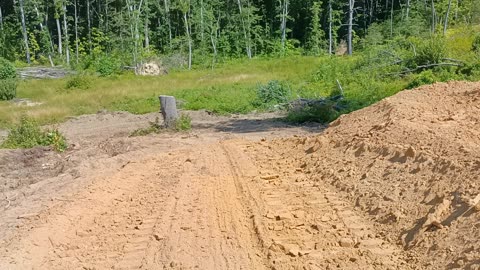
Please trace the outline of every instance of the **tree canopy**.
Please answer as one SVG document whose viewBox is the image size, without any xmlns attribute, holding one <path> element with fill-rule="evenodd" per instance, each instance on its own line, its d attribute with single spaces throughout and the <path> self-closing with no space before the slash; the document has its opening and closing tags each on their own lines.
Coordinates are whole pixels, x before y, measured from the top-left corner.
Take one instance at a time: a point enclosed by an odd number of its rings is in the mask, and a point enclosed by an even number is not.
<svg viewBox="0 0 480 270">
<path fill-rule="evenodd" d="M 359 39 L 367 37 L 379 43 L 399 35 L 405 36 L 432 33 L 442 34 L 452 25 L 478 23 L 480 15 L 480 0 L 287 0 L 74 0 L 1 0 L 0 5 L 0 56 L 8 59 L 45 64 L 57 62 L 70 65 L 107 56 L 114 56 L 127 65 L 133 65 L 144 59 L 157 55 L 175 55 L 189 67 L 194 63 L 212 63 L 221 58 L 255 57 L 261 55 L 283 55 L 291 53 L 319 54 L 334 53 L 345 40 L 349 53 L 354 51 Z"/>
</svg>

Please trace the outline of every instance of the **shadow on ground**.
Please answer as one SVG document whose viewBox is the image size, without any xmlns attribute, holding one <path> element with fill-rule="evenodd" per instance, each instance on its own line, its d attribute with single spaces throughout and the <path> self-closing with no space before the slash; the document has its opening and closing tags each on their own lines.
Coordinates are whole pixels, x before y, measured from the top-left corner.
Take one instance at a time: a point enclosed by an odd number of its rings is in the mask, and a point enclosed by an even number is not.
<svg viewBox="0 0 480 270">
<path fill-rule="evenodd" d="M 193 123 L 193 129 L 213 129 L 218 132 L 239 133 L 237 134 L 254 133 L 265 132 L 283 130 L 294 129 L 298 130 L 299 128 L 307 132 L 315 133 L 319 133 L 323 131 L 327 126 L 321 124 L 315 123 L 311 123 L 299 125 L 290 124 L 285 121 L 284 118 L 251 119 L 250 119 L 233 118 L 224 121 L 209 123 L 210 122 L 197 123 Z"/>
</svg>

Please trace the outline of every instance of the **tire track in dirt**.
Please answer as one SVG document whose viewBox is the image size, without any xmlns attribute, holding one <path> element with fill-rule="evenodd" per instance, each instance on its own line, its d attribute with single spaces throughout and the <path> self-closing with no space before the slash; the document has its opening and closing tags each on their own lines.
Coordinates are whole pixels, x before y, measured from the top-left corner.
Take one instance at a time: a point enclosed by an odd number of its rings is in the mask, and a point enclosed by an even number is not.
<svg viewBox="0 0 480 270">
<path fill-rule="evenodd" d="M 18 235 L 5 252 L 0 251 L 0 269 L 128 269 L 390 269 L 406 269 L 400 250 L 384 241 L 366 221 L 335 193 L 318 183 L 310 180 L 299 161 L 284 157 L 284 149 L 276 150 L 267 143 L 253 143 L 243 140 L 231 140 L 185 150 L 177 151 L 129 164 L 112 176 L 100 179 L 62 204 L 43 213 Z"/>
<path fill-rule="evenodd" d="M 155 229 L 162 240 L 157 244 L 150 247 L 149 256 L 152 260 L 149 265 L 148 269 L 155 269 L 159 266 L 165 266 L 175 269 L 264 269 L 265 265 L 257 246 L 255 236 L 252 232 L 249 210 L 244 206 L 245 200 L 237 181 L 238 177 L 228 161 L 227 155 L 219 145 L 213 145 L 182 157 L 187 160 L 180 178 L 184 179 L 179 187 L 175 203 Z"/>
<path fill-rule="evenodd" d="M 355 213 L 353 208 L 325 186 L 311 181 L 298 161 L 284 158 L 286 149 L 275 150 L 267 144 L 260 143 L 255 145 L 245 145 L 245 150 L 252 158 L 259 169 L 259 174 L 250 183 L 250 190 L 257 190 L 256 198 L 262 206 L 258 208 L 263 211 L 262 222 L 267 240 L 270 244 L 268 254 L 270 262 L 274 269 L 409 269 L 402 257 L 402 250 L 382 240 L 381 236 L 377 235 L 372 225 Z"/>
</svg>

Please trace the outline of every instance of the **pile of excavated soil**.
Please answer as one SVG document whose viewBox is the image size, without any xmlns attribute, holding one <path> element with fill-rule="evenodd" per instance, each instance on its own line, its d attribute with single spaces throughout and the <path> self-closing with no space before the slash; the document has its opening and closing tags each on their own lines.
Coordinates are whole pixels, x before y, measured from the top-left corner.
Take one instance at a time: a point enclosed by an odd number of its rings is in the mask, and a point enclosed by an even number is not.
<svg viewBox="0 0 480 270">
<path fill-rule="evenodd" d="M 407 261 L 424 269 L 480 269 L 480 161 L 480 83 L 452 82 L 436 84 L 402 92 L 375 105 L 342 117 L 336 121 L 321 135 L 313 137 L 278 140 L 273 142 L 271 146 L 283 149 L 285 155 L 301 157 L 306 173 L 315 181 L 322 184 L 327 183 L 353 205 L 357 211 L 373 222 L 376 231 L 381 238 L 404 249 L 407 255 Z"/>
</svg>

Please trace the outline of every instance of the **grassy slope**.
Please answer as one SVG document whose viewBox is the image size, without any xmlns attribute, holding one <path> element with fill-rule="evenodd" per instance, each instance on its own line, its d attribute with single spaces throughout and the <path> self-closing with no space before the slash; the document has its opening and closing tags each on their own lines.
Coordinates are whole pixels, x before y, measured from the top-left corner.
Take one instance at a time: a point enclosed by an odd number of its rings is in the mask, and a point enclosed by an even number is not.
<svg viewBox="0 0 480 270">
<path fill-rule="evenodd" d="M 261 59 L 236 61 L 220 66 L 213 70 L 175 71 L 164 77 L 138 77 L 131 75 L 124 75 L 113 78 L 92 78 L 92 88 L 85 90 L 64 90 L 67 79 L 55 80 L 29 80 L 20 82 L 18 90 L 18 98 L 27 98 L 44 104 L 34 107 L 16 106 L 8 102 L 0 102 L 0 127 L 6 127 L 19 120 L 21 116 L 25 114 L 34 118 L 42 124 L 61 122 L 70 116 L 94 113 L 102 109 L 115 110 L 124 110 L 136 113 L 145 113 L 159 110 L 157 98 L 160 94 L 174 95 L 187 101 L 185 109 L 199 109 L 203 108 L 222 113 L 231 113 L 235 112 L 244 113 L 254 109 L 251 103 L 255 96 L 256 85 L 275 79 L 289 81 L 294 86 L 302 84 L 318 66 L 322 60 L 314 57 L 291 57 L 281 59 Z"/>
</svg>

